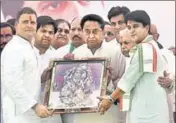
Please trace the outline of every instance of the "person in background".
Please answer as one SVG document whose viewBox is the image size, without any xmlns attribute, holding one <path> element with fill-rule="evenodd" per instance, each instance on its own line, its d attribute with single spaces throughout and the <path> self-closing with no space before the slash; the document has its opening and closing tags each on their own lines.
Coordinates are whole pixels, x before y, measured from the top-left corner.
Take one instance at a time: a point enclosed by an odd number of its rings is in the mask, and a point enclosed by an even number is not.
<svg viewBox="0 0 176 123">
<path fill-rule="evenodd" d="M 56 50 L 63 46 L 67 45 L 69 42 L 69 37 L 70 27 L 70 23 L 67 21 L 63 19 L 57 19 L 56 22 L 58 30 L 57 31 L 54 37 L 54 38 L 51 43 L 51 48 L 54 50 Z"/>
<path fill-rule="evenodd" d="M 6 44 L 12 39 L 13 35 L 15 35 L 15 30 L 13 26 L 7 23 L 3 22 L 1 23 L 0 24 L 0 53 L 1 53 Z"/>
<path fill-rule="evenodd" d="M 70 36 L 70 40 L 72 41 L 68 44 L 62 47 L 57 50 L 56 50 L 55 54 L 56 56 L 54 57 L 59 58 L 57 57 L 63 58 L 65 57 L 66 58 L 73 55 L 70 54 L 75 50 L 73 49 L 75 49 L 84 44 L 85 44 L 85 41 L 84 41 L 82 29 L 80 25 L 81 18 L 77 17 L 78 18 L 74 18 L 71 23 Z"/>
<path fill-rule="evenodd" d="M 106 42 L 110 42 L 115 39 L 115 29 L 110 23 L 105 21 L 105 26 L 104 30 L 105 34 L 105 40 Z"/>
</svg>

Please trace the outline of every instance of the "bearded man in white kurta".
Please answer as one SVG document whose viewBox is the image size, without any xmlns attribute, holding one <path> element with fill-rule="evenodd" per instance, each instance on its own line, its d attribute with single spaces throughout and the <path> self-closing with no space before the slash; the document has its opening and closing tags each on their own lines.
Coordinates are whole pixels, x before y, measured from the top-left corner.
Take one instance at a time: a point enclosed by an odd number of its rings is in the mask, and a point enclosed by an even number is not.
<svg viewBox="0 0 176 123">
<path fill-rule="evenodd" d="M 2 114 L 3 123 L 41 123 L 41 119 L 39 117 L 43 118 L 51 115 L 52 113 L 48 111 L 47 107 L 38 103 L 39 101 L 39 95 L 41 86 L 39 77 L 38 72 L 38 67 L 37 58 L 34 52 L 32 44 L 32 39 L 34 36 L 36 32 L 36 12 L 30 8 L 26 7 L 19 11 L 18 16 L 17 14 L 16 33 L 17 35 L 12 38 L 12 39 L 5 48 L 3 52 L 2 51 L 1 67 L 2 75 L 1 73 L 2 81 L 2 110 L 3 116 Z"/>
<path fill-rule="evenodd" d="M 155 41 L 153 41 L 152 36 L 149 36 L 150 18 L 146 12 L 142 10 L 137 10 L 130 13 L 126 16 L 126 21 L 128 29 L 130 33 L 134 39 L 137 45 L 131 50 L 130 55 L 131 60 L 130 64 L 119 82 L 116 90 L 109 96 L 99 97 L 100 100 L 102 100 L 99 107 L 99 111 L 103 114 L 110 106 L 113 101 L 118 98 L 126 92 L 131 92 L 130 99 L 131 103 L 130 108 L 128 112 L 127 123 L 169 123 L 168 107 L 167 100 L 167 94 L 165 89 L 158 84 L 157 80 L 158 76 L 162 76 L 166 66 L 166 62 L 163 57 L 159 50 Z"/>
</svg>

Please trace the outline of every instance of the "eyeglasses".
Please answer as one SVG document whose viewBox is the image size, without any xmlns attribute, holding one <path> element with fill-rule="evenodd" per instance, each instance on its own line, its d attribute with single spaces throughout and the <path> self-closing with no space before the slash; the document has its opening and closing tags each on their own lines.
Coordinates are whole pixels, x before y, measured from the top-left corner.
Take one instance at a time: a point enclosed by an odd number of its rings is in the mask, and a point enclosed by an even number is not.
<svg viewBox="0 0 176 123">
<path fill-rule="evenodd" d="M 0 39 L 3 40 L 3 39 L 10 40 L 11 39 L 13 35 L 9 34 L 5 34 L 7 35 L 0 35 Z"/>
<path fill-rule="evenodd" d="M 58 28 L 58 33 L 60 33 L 64 32 L 65 34 L 69 34 L 69 30 L 67 29 Z"/>
</svg>

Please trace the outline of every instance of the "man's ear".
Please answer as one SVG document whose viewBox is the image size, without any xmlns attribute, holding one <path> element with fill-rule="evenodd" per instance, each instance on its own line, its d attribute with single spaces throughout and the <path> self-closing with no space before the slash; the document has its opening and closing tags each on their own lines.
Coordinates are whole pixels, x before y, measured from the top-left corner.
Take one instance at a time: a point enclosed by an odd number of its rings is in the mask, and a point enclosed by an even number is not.
<svg viewBox="0 0 176 123">
<path fill-rule="evenodd" d="M 15 31 L 18 25 L 18 21 L 15 21 L 15 26 L 14 24 Z"/>
<path fill-rule="evenodd" d="M 150 34 L 150 27 L 151 26 L 147 25 L 145 27 L 148 31 Z"/>
</svg>

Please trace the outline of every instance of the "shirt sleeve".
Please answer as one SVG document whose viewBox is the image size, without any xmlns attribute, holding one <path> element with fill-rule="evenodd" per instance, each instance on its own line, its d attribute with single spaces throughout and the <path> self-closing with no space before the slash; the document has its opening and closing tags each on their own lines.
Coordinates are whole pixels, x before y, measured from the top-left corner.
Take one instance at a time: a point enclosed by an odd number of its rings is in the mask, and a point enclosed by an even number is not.
<svg viewBox="0 0 176 123">
<path fill-rule="evenodd" d="M 118 51 L 116 55 L 117 56 L 113 58 L 116 58 L 115 61 L 111 61 L 116 63 L 112 63 L 113 65 L 114 72 L 111 74 L 113 74 L 112 77 L 112 81 L 115 89 L 119 81 L 123 75 L 125 71 L 126 63 L 126 61 L 125 56 L 120 52 L 122 51 Z"/>
<path fill-rule="evenodd" d="M 4 86 L 5 92 L 12 98 L 15 103 L 19 108 L 19 113 L 24 113 L 28 110 L 35 104 L 37 103 L 30 94 L 31 93 L 28 93 L 24 85 L 25 85 L 25 79 L 23 75 L 24 71 L 24 65 L 25 67 L 24 60 L 24 56 L 22 52 L 20 50 L 22 49 L 11 49 L 11 51 L 5 52 L 7 53 L 3 55 L 1 61 L 2 61 L 1 65 L 2 79 L 2 86 Z"/>
<path fill-rule="evenodd" d="M 118 88 L 119 88 L 125 92 L 127 93 L 131 91 L 142 76 L 143 74 L 143 72 L 140 72 L 139 69 L 139 64 L 138 51 L 136 51 L 133 55 L 131 61 L 130 65 L 129 65 L 124 74 L 120 80 L 118 84 Z"/>
</svg>

